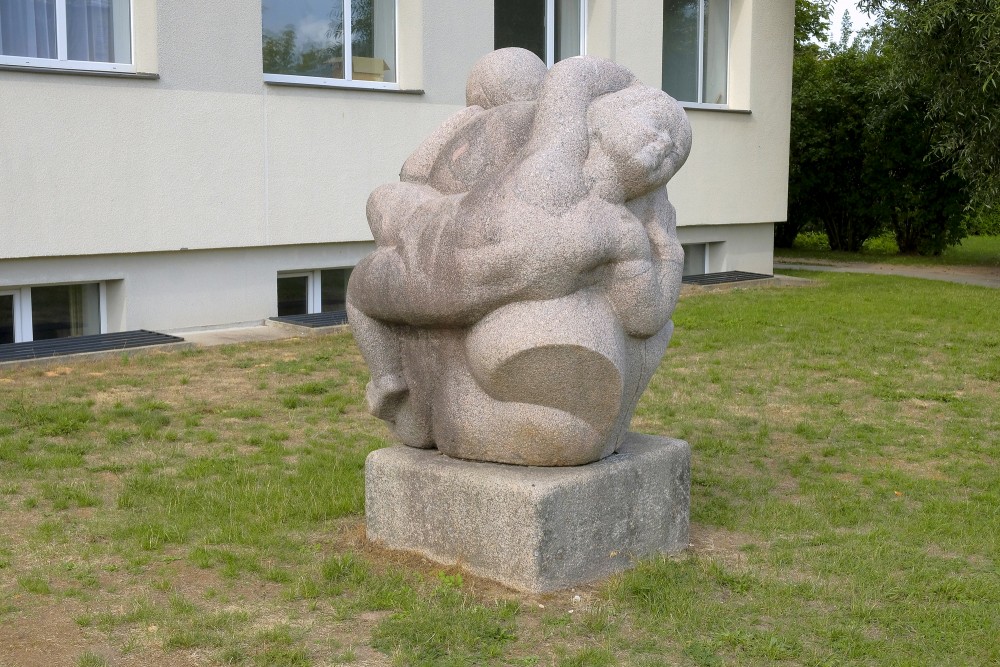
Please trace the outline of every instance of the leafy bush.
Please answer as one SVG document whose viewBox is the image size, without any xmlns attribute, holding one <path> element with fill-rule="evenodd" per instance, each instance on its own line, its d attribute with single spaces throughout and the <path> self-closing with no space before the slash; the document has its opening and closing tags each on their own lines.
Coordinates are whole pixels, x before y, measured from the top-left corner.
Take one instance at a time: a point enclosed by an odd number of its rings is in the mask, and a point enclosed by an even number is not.
<svg viewBox="0 0 1000 667">
<path fill-rule="evenodd" d="M 979 236 L 1000 236 L 1000 209 L 995 208 L 991 209 L 983 209 L 975 213 L 968 216 L 966 220 L 966 229 L 970 235 Z"/>
<path fill-rule="evenodd" d="M 938 158 L 931 158 L 932 144 L 932 128 L 925 118 L 930 96 L 912 90 L 907 103 L 879 100 L 869 120 L 869 147 L 866 159 L 870 163 L 869 172 L 879 195 L 875 203 L 894 235 L 901 254 L 939 255 L 946 247 L 958 243 L 966 234 L 964 219 L 968 198 L 966 184 L 961 177 L 950 171 L 947 163 Z"/>
<path fill-rule="evenodd" d="M 826 231 L 832 250 L 858 251 L 866 239 L 879 231 L 881 224 L 880 212 L 871 204 L 879 197 L 866 158 L 868 141 L 866 126 L 874 97 L 871 85 L 879 65 L 877 56 L 860 48 L 826 51 L 816 47 L 799 52 L 794 60 L 788 222 L 781 232 L 788 235 L 811 223 L 820 225 Z"/>
<path fill-rule="evenodd" d="M 899 60 L 891 43 L 876 34 L 850 44 L 848 36 L 825 49 L 815 45 L 797 48 L 793 66 L 793 81 L 788 222 L 775 225 L 775 246 L 790 247 L 799 231 L 823 228 L 833 250 L 860 252 L 866 240 L 887 229 L 893 233 L 900 252 L 937 255 L 966 236 L 965 216 L 970 190 L 949 161 L 935 154 L 935 127 L 927 120 L 933 95 L 916 79 L 904 95 L 882 95 L 887 70 Z"/>
</svg>

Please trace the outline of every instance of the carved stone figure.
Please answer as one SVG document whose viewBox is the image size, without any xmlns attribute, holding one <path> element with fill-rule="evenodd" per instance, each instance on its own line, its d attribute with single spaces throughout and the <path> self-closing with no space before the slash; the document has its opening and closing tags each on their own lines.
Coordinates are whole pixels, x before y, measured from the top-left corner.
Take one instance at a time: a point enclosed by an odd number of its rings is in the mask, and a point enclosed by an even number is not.
<svg viewBox="0 0 1000 667">
<path fill-rule="evenodd" d="M 372 373 L 366 396 L 373 414 L 387 421 L 407 446 L 437 449 L 456 458 L 539 466 L 583 465 L 609 455 L 621 444 L 638 399 L 659 363 L 673 331 L 671 317 L 680 289 L 683 253 L 676 237 L 675 216 L 664 186 L 690 154 L 691 130 L 682 108 L 664 92 L 640 84 L 626 68 L 600 58 L 580 57 L 559 62 L 548 71 L 538 57 L 522 49 L 501 49 L 482 58 L 472 70 L 467 84 L 467 106 L 446 121 L 405 161 L 400 182 L 381 186 L 370 195 L 367 212 L 377 248 L 354 269 L 348 289 L 348 315 L 358 343 Z"/>
</svg>

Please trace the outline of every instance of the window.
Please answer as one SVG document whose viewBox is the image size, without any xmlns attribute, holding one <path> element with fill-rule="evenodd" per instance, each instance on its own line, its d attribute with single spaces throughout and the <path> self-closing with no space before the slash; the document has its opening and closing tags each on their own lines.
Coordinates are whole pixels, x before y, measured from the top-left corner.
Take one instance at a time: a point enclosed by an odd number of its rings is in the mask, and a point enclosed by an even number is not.
<svg viewBox="0 0 1000 667">
<path fill-rule="evenodd" d="M 104 333 L 107 329 L 105 307 L 105 287 L 103 283 L 79 284 L 26 287 L 0 291 L 0 344 L 43 340 Z"/>
<path fill-rule="evenodd" d="M 19 305 L 18 300 L 19 294 L 12 292 L 0 292 L 0 344 L 5 344 L 14 343 L 18 337 L 15 329 L 19 320 Z"/>
<path fill-rule="evenodd" d="M 132 60 L 131 0 L 0 0 L 0 64 L 87 70 L 120 71 L 134 71 Z"/>
<path fill-rule="evenodd" d="M 586 13 L 584 0 L 494 0 L 494 48 L 519 47 L 532 51 L 550 67 L 558 61 L 585 53 L 585 39 Z"/>
<path fill-rule="evenodd" d="M 263 0 L 262 7 L 263 70 L 265 81 L 291 83 L 398 89 L 396 57 L 396 0 Z"/>
<path fill-rule="evenodd" d="M 708 272 L 709 243 L 703 244 L 683 244 L 682 247 L 684 251 L 684 261 L 682 273 L 683 276 L 696 275 L 702 275 Z"/>
<path fill-rule="evenodd" d="M 347 285 L 352 269 L 348 268 L 338 268 L 279 274 L 277 280 L 278 316 L 296 315 L 326 312 L 341 312 L 346 310 Z"/>
<path fill-rule="evenodd" d="M 663 57 L 662 89 L 679 101 L 711 105 L 727 105 L 729 28 L 730 0 L 664 0 Z"/>
</svg>

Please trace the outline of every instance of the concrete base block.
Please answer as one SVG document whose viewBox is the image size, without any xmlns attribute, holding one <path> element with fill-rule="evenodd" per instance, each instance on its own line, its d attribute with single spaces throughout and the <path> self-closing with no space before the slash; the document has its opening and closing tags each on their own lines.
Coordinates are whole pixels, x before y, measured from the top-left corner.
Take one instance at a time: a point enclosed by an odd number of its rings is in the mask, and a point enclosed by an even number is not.
<svg viewBox="0 0 1000 667">
<path fill-rule="evenodd" d="M 680 551 L 688 545 L 690 492 L 690 446 L 679 440 L 629 433 L 618 453 L 586 466 L 554 468 L 528 467 L 458 460 L 442 455 L 437 451 L 398 446 L 372 452 L 366 460 L 366 513 L 368 538 L 389 548 L 414 552 L 445 565 L 458 564 L 472 573 L 529 593 L 557 590 L 600 579 L 630 567 L 634 559 L 653 554 Z"/>
</svg>

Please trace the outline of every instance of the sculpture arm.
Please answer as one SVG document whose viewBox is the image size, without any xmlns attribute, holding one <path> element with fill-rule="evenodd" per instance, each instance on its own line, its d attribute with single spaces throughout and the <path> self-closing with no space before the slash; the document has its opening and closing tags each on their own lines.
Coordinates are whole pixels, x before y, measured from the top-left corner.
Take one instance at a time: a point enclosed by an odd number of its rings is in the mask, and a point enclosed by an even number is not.
<svg viewBox="0 0 1000 667">
<path fill-rule="evenodd" d="M 661 188 L 628 204 L 628 208 L 641 225 L 643 241 L 622 246 L 622 253 L 615 262 L 606 293 L 626 332 L 640 338 L 648 338 L 666 326 L 678 298 L 683 264 L 683 252 L 676 237 L 675 210 L 668 201 L 665 188 Z"/>
<path fill-rule="evenodd" d="M 481 264 L 483 256 L 491 254 L 489 248 L 469 248 L 462 243 L 460 223 L 455 219 L 456 197 L 439 197 L 427 201 L 413 212 L 412 218 L 402 231 L 398 243 L 391 246 L 382 246 L 359 262 L 352 274 L 348 295 L 353 306 L 368 316 L 385 322 L 418 326 L 466 326 L 475 322 L 498 301 L 508 297 L 509 292 L 501 284 L 487 285 L 482 279 Z"/>
<path fill-rule="evenodd" d="M 558 149 L 566 153 L 562 158 L 582 163 L 587 154 L 588 122 L 587 111 L 592 101 L 601 95 L 619 91 L 635 83 L 635 77 L 626 68 L 611 61 L 593 57 L 589 58 L 570 58 L 554 64 L 543 84 L 538 103 L 530 149 L 535 150 L 547 148 Z"/>
<path fill-rule="evenodd" d="M 485 110 L 481 107 L 474 105 L 463 108 L 447 119 L 411 154 L 403 165 L 400 174 L 400 180 L 404 182 L 434 185 L 430 181 L 434 166 L 441 152 L 451 139 L 459 134 L 464 127 Z"/>
<path fill-rule="evenodd" d="M 494 238 L 470 245 L 463 235 L 463 225 L 454 218 L 455 210 L 443 205 L 420 208 L 415 221 L 407 227 L 400 245 L 380 248 L 359 263 L 352 276 L 349 296 L 356 307 L 369 316 L 388 322 L 418 326 L 470 326 L 494 309 L 516 301 L 549 299 L 563 296 L 601 281 L 601 267 L 648 247 L 641 223 L 621 206 L 614 207 L 601 200 L 590 200 L 558 219 L 536 208 L 522 205 L 510 209 Z M 636 248 L 631 254 L 622 252 L 623 245 Z"/>
<path fill-rule="evenodd" d="M 588 112 L 590 105 L 597 97 L 624 89 L 635 83 L 635 78 L 626 68 L 607 60 L 588 57 L 566 59 L 555 64 L 544 81 L 537 108 L 531 138 L 528 144 L 525 158 L 502 186 L 522 192 L 526 201 L 553 211 L 563 210 L 587 196 L 589 191 L 583 175 L 583 167 L 590 150 Z M 544 180 L 546 187 L 538 187 L 540 180 Z M 560 197 L 552 197 L 553 192 L 563 193 Z"/>
</svg>

